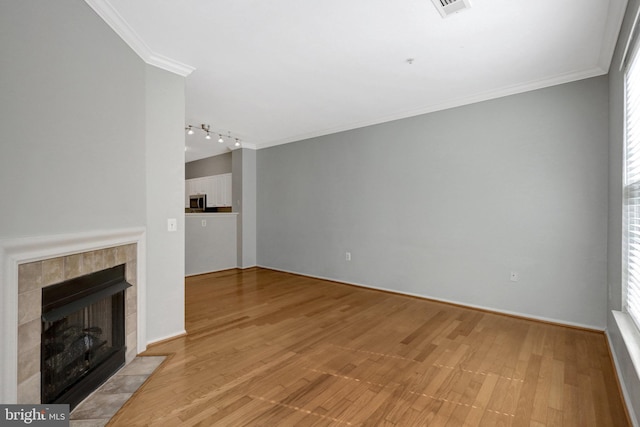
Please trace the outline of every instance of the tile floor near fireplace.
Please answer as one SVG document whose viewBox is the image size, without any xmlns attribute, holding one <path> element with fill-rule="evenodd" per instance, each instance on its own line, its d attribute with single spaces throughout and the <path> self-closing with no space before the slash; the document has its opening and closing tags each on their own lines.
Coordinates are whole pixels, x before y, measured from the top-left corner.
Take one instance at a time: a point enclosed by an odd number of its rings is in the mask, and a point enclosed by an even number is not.
<svg viewBox="0 0 640 427">
<path fill-rule="evenodd" d="M 72 411 L 70 418 L 70 427 L 101 427 L 106 425 L 117 412 L 160 365 L 165 360 L 165 356 L 145 356 L 137 357 L 129 364 L 120 370 Z"/>
</svg>

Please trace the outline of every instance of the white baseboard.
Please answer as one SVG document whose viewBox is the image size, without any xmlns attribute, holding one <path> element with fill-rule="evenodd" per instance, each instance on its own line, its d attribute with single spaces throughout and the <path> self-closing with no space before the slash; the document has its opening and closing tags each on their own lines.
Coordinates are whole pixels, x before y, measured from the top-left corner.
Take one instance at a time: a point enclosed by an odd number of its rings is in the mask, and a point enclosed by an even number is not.
<svg viewBox="0 0 640 427">
<path fill-rule="evenodd" d="M 266 266 L 258 265 L 258 267 L 287 273 L 345 284 L 365 288 L 409 296 L 440 302 L 501 314 L 538 321 L 583 329 L 603 332 L 605 328 L 557 319 L 500 309 L 440 298 L 427 295 L 402 291 L 394 289 L 373 286 L 360 283 L 347 281 L 340 279 L 309 274 Z"/>
<path fill-rule="evenodd" d="M 186 330 L 182 330 L 182 331 L 162 337 L 154 339 L 150 341 L 148 341 L 147 346 L 155 344 L 166 341 L 184 336 L 188 335 L 187 334 Z"/>
</svg>

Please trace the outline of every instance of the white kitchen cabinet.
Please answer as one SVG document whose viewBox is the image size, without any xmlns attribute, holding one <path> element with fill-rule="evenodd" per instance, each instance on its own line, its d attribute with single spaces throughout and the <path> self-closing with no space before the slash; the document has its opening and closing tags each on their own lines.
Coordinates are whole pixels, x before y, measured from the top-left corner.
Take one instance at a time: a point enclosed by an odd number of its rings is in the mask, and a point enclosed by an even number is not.
<svg viewBox="0 0 640 427">
<path fill-rule="evenodd" d="M 197 178 L 185 180 L 185 207 L 188 208 L 190 207 L 189 198 L 190 195 L 203 194 L 207 194 L 207 197 L 209 197 L 206 184 L 206 178 Z"/>
<path fill-rule="evenodd" d="M 226 174 L 221 174 L 208 177 L 210 179 L 209 183 L 209 187 L 212 195 L 211 200 L 213 207 L 230 207 L 232 204 L 231 190 L 232 186 L 232 176 L 231 172 Z M 207 193 L 208 199 L 209 201 L 209 193 Z"/>
<path fill-rule="evenodd" d="M 210 202 L 212 207 L 217 207 L 222 206 L 222 202 L 221 195 L 222 189 L 220 183 L 221 181 L 216 174 L 216 176 L 212 176 L 209 183 L 211 191 L 212 196 Z M 209 198 L 208 201 L 209 204 Z"/>
<path fill-rule="evenodd" d="M 193 188 L 192 179 L 188 179 L 186 180 L 185 181 L 185 206 L 186 208 L 190 208 L 190 195 L 196 194 L 193 192 Z"/>
<path fill-rule="evenodd" d="M 186 196 L 185 206 L 189 208 L 189 195 L 200 194 L 207 194 L 207 207 L 228 207 L 232 206 L 232 173 L 227 173 L 199 178 L 189 179 L 185 181 L 185 190 Z"/>
<path fill-rule="evenodd" d="M 208 177 L 204 177 L 202 178 L 197 178 L 193 180 L 192 186 L 194 192 L 191 194 L 206 194 L 208 195 L 209 188 L 208 183 Z"/>
<path fill-rule="evenodd" d="M 216 184 L 215 186 L 216 181 L 215 176 L 206 177 L 206 181 L 205 183 L 206 187 L 207 201 L 207 207 L 218 207 L 217 198 L 218 198 Z"/>
<path fill-rule="evenodd" d="M 221 174 L 210 177 L 211 179 L 210 185 L 212 190 L 214 206 L 221 207 L 231 206 L 231 199 L 230 195 L 231 191 L 231 174 Z"/>
<path fill-rule="evenodd" d="M 232 207 L 232 176 L 231 172 L 226 174 L 222 174 L 220 178 L 222 182 L 221 188 L 222 200 L 222 206 L 228 207 Z"/>
</svg>

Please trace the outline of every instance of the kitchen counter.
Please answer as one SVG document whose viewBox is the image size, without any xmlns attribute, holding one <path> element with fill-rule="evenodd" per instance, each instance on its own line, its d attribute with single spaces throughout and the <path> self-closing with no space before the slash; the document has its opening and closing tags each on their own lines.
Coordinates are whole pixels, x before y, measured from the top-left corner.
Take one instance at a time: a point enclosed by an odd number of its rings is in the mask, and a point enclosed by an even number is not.
<svg viewBox="0 0 640 427">
<path fill-rule="evenodd" d="M 185 276 L 194 275 L 229 269 L 237 267 L 237 212 L 225 213 L 185 213 Z"/>
<path fill-rule="evenodd" d="M 185 213 L 186 218 L 187 217 L 196 216 L 234 216 L 238 215 L 238 212 L 196 212 L 194 213 Z"/>
</svg>

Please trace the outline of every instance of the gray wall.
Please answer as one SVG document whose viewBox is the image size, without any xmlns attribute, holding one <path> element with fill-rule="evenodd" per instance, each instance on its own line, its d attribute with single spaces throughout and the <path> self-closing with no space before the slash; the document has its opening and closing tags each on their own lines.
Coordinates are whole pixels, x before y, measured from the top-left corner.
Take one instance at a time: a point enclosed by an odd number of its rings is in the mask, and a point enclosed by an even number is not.
<svg viewBox="0 0 640 427">
<path fill-rule="evenodd" d="M 603 329 L 606 324 L 606 247 L 607 225 L 608 81 L 605 76 L 573 83 L 258 151 L 257 168 L 257 249 L 258 265 L 406 293 Z M 519 272 L 519 282 L 509 282 L 510 271 Z M 352 253 L 352 262 L 345 261 L 345 251 Z"/>
<path fill-rule="evenodd" d="M 147 233 L 147 336 L 149 341 L 161 340 L 184 332 L 184 313 L 185 229 L 184 210 L 185 190 L 184 177 L 185 173 L 184 152 L 185 96 L 185 78 L 151 66 L 146 66 L 146 189 L 147 211 L 146 219 Z M 168 218 L 176 218 L 178 225 L 178 232 L 167 232 L 167 222 Z"/>
<path fill-rule="evenodd" d="M 622 54 L 627 41 L 633 20 L 640 4 L 639 0 L 629 0 L 627 11 L 609 74 L 610 104 L 610 121 L 609 134 L 610 138 L 609 157 L 609 212 L 608 235 L 608 305 L 607 332 L 619 372 L 619 376 L 627 395 L 633 397 L 627 401 L 637 426 L 640 413 L 640 380 L 634 368 L 616 322 L 610 310 L 621 310 L 622 306 L 622 202 L 624 135 L 624 89 L 623 74 L 619 69 L 622 58 Z"/>
<path fill-rule="evenodd" d="M 237 245 L 237 214 L 233 213 L 202 213 L 200 214 L 187 214 L 185 220 L 185 274 L 188 276 L 235 268 L 238 266 L 236 249 Z"/>
<path fill-rule="evenodd" d="M 256 266 L 257 258 L 256 237 L 257 217 L 257 193 L 256 170 L 257 154 L 255 150 L 245 149 L 237 149 L 232 152 L 233 178 L 232 183 L 233 205 L 233 212 L 238 212 L 237 245 L 238 268 L 247 268 Z"/>
<path fill-rule="evenodd" d="M 62 234 L 133 227 L 147 227 L 147 298 L 154 307 L 147 307 L 147 339 L 153 340 L 184 331 L 183 301 L 184 230 L 182 221 L 177 233 L 167 235 L 166 220 L 168 216 L 182 219 L 184 210 L 184 79 L 147 66 L 93 11 L 85 2 L 77 0 L 0 1 L 0 218 L 0 238 Z"/>
<path fill-rule="evenodd" d="M 215 175 L 228 173 L 232 173 L 232 153 L 230 152 L 186 163 L 185 170 L 185 179 L 189 179 Z"/>
<path fill-rule="evenodd" d="M 0 146 L 0 237 L 31 236 L 145 225 L 145 65 L 103 21 L 84 2 L 73 0 L 55 1 L 0 1 L 0 131 L 2 136 Z"/>
</svg>

